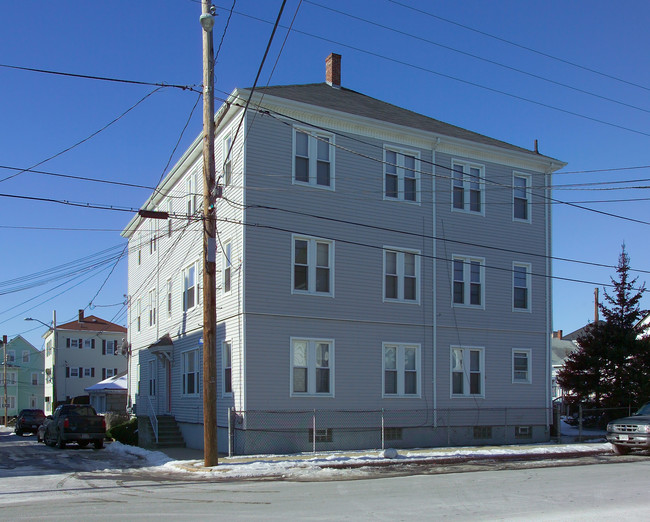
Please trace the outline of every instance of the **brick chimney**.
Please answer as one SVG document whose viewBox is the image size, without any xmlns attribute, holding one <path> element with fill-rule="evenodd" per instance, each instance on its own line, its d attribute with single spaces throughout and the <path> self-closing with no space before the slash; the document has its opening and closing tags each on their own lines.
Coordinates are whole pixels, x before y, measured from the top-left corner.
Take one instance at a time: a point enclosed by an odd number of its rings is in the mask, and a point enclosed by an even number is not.
<svg viewBox="0 0 650 522">
<path fill-rule="evenodd" d="M 552 333 L 552 337 L 556 339 L 562 339 L 563 335 L 563 330 L 557 330 L 559 331 L 555 331 Z"/>
<path fill-rule="evenodd" d="M 333 87 L 337 88 L 341 88 L 341 55 L 335 53 L 331 53 L 326 60 L 326 80 L 327 84 Z"/>
<path fill-rule="evenodd" d="M 78 321 L 80 322 L 84 322 L 84 311 L 83 309 L 79 309 L 78 314 Z"/>
</svg>

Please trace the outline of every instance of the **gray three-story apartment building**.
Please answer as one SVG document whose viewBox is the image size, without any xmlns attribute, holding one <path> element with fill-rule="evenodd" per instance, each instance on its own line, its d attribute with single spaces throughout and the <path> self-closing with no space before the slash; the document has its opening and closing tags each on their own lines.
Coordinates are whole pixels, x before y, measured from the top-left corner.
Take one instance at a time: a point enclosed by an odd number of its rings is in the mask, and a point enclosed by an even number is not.
<svg viewBox="0 0 650 522">
<path fill-rule="evenodd" d="M 340 55 L 329 55 L 326 83 L 269 87 L 256 90 L 249 111 L 242 110 L 251 91 L 235 89 L 218 111 L 215 150 L 221 197 L 216 200 L 217 227 L 218 421 L 220 450 L 232 445 L 237 453 L 310 450 L 317 441 L 320 449 L 429 445 L 547 439 L 549 435 L 551 295 L 549 190 L 552 172 L 565 165 L 558 160 L 418 114 L 340 87 Z M 170 213 L 169 221 L 135 217 L 122 232 L 129 241 L 129 333 L 132 350 L 130 395 L 139 413 L 173 414 L 189 446 L 202 448 L 202 228 L 201 224 L 202 164 L 200 135 L 142 207 Z"/>
</svg>

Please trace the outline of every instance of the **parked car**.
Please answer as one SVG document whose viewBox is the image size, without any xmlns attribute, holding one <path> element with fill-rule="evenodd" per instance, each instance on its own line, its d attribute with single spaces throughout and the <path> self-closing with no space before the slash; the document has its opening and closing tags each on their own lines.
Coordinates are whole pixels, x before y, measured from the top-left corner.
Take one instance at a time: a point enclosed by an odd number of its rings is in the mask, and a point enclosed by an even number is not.
<svg viewBox="0 0 650 522">
<path fill-rule="evenodd" d="M 91 441 L 98 450 L 103 447 L 106 429 L 105 418 L 96 414 L 94 408 L 88 405 L 74 404 L 66 404 L 58 406 L 52 416 L 48 416 L 44 424 L 42 439 L 49 446 L 57 446 L 62 449 L 70 442 L 75 442 L 81 447 L 86 447 Z M 41 436 L 37 434 L 38 439 Z"/>
<path fill-rule="evenodd" d="M 31 434 L 36 433 L 39 427 L 45 419 L 45 416 L 43 411 L 39 409 L 22 409 L 19 413 L 16 419 L 15 424 L 14 431 L 16 435 L 21 436 L 25 433 L 29 433 Z"/>
<path fill-rule="evenodd" d="M 650 403 L 647 403 L 631 416 L 615 420 L 611 422 L 607 425 L 607 433 L 606 438 L 613 446 L 614 452 L 619 455 L 623 455 L 627 454 L 634 449 L 650 449 Z"/>
</svg>

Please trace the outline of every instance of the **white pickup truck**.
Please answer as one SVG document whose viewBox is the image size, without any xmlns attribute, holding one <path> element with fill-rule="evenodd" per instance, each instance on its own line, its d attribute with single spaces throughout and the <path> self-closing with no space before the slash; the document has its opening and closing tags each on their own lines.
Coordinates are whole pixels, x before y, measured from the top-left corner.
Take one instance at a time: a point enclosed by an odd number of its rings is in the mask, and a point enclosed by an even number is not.
<svg viewBox="0 0 650 522">
<path fill-rule="evenodd" d="M 631 416 L 615 420 L 611 422 L 607 425 L 607 433 L 606 438 L 613 446 L 614 452 L 619 455 L 624 455 L 635 449 L 650 449 L 650 403 L 647 403 Z"/>
</svg>

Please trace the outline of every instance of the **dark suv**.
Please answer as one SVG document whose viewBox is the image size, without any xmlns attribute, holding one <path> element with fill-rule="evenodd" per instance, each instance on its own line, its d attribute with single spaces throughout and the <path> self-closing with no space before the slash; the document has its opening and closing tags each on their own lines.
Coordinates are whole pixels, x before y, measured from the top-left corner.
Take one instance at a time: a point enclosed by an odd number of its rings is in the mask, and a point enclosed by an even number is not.
<svg viewBox="0 0 650 522">
<path fill-rule="evenodd" d="M 16 419 L 14 431 L 16 435 L 21 436 L 25 433 L 30 433 L 32 434 L 37 432 L 39 426 L 44 422 L 45 418 L 44 412 L 39 409 L 22 409 L 19 413 Z"/>
</svg>

